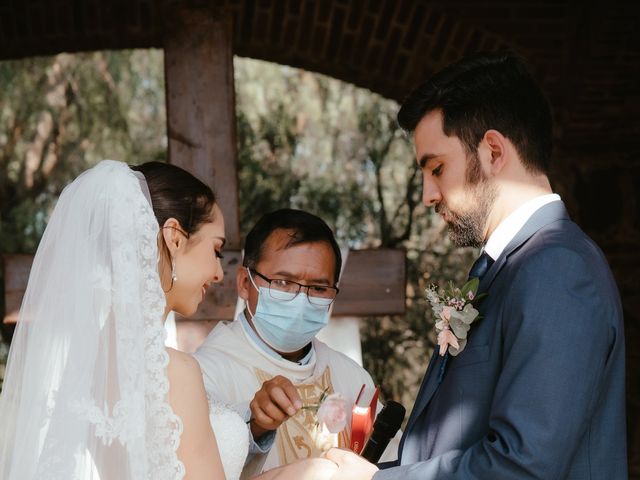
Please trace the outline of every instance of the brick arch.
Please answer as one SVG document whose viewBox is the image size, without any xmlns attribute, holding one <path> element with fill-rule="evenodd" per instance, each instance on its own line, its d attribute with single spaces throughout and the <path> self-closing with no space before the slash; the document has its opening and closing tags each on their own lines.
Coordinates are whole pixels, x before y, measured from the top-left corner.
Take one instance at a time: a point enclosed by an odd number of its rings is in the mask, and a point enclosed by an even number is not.
<svg viewBox="0 0 640 480">
<path fill-rule="evenodd" d="M 312 0 L 228 0 L 210 3 L 232 10 L 234 19 L 234 48 L 238 55 L 289 65 L 325 74 L 372 90 L 388 98 L 401 99 L 415 84 L 447 63 L 472 50 L 506 48 L 507 44 L 496 35 L 457 20 L 435 2 L 426 2 Z M 132 0 L 128 2 L 90 0 L 78 3 L 71 0 L 20 1 L 0 7 L 0 59 L 102 49 L 162 47 L 162 34 L 170 25 L 170 9 L 179 4 L 196 8 L 207 8 L 206 2 Z"/>
<path fill-rule="evenodd" d="M 458 20 L 432 2 L 399 2 L 395 1 L 377 2 L 289 2 L 286 9 L 267 9 L 245 2 L 244 8 L 236 10 L 236 50 L 239 55 L 262 59 L 319 72 L 367 88 L 388 98 L 400 100 L 417 84 L 448 63 L 468 52 L 482 48 L 489 49 L 508 48 L 506 43 L 496 35 Z"/>
<path fill-rule="evenodd" d="M 99 49 L 161 47 L 164 32 L 171 22 L 170 7 L 181 4 L 197 8 L 224 7 L 233 11 L 235 24 L 235 49 L 237 54 L 299 67 L 322 73 L 368 88 L 389 98 L 402 99 L 412 87 L 449 62 L 470 51 L 509 48 L 519 51 L 529 58 L 551 99 L 562 125 L 562 141 L 567 143 L 596 144 L 604 132 L 614 141 L 640 147 L 640 125 L 636 122 L 618 122 L 618 118 L 638 114 L 637 103 L 629 102 L 629 98 L 638 99 L 637 80 L 640 76 L 640 43 L 637 38 L 639 5 L 607 9 L 566 0 L 519 3 L 506 0 L 490 0 L 479 3 L 468 0 L 131 0 L 25 0 L 0 4 L 0 59 Z"/>
</svg>

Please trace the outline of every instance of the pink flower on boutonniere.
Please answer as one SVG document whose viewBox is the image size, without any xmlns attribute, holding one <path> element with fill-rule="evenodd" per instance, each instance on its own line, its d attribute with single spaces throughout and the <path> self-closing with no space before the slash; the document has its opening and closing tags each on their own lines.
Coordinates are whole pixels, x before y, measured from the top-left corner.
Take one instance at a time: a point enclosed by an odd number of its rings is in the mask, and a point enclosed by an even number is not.
<svg viewBox="0 0 640 480">
<path fill-rule="evenodd" d="M 445 306 L 441 308 L 443 309 L 440 313 L 440 318 L 443 320 L 448 322 L 450 320 L 452 311 L 455 311 L 455 308 L 450 306 Z"/>
<path fill-rule="evenodd" d="M 479 313 L 475 306 L 487 294 L 483 293 L 478 295 L 479 280 L 475 278 L 468 282 L 461 288 L 457 288 L 450 281 L 446 289 L 440 290 L 434 285 L 426 289 L 426 297 L 431 305 L 436 322 L 435 327 L 437 335 L 437 343 L 439 347 L 439 355 L 444 356 L 447 352 L 453 356 L 458 355 L 466 346 L 468 332 L 472 323 L 479 318 Z"/>
<path fill-rule="evenodd" d="M 448 327 L 438 333 L 437 339 L 437 343 L 439 346 L 439 355 L 443 357 L 450 345 L 456 349 L 460 349 L 459 344 L 457 339 L 453 333 Z"/>
<path fill-rule="evenodd" d="M 339 393 L 334 393 L 327 396 L 318 408 L 317 417 L 318 423 L 323 424 L 326 426 L 330 433 L 338 433 L 345 428 L 347 419 L 346 404 L 345 398 Z"/>
<path fill-rule="evenodd" d="M 328 388 L 322 392 L 317 404 L 303 406 L 302 410 L 310 410 L 316 415 L 316 426 L 324 425 L 331 434 L 340 433 L 346 426 L 347 420 L 347 404 L 346 400 L 342 394 L 338 393 L 327 394 Z"/>
</svg>

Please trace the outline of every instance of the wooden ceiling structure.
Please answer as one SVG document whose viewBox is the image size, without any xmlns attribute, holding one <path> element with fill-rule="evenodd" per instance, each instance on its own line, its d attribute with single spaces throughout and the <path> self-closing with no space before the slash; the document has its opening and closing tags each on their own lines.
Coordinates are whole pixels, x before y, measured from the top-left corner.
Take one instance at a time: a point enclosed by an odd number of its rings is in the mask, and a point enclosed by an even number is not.
<svg viewBox="0 0 640 480">
<path fill-rule="evenodd" d="M 6 0 L 0 3 L 0 60 L 66 52 L 106 49 L 163 47 L 167 31 L 175 20 L 174 9 L 181 6 L 197 8 L 221 7 L 230 11 L 233 18 L 234 54 L 276 62 L 323 73 L 368 88 L 389 98 L 400 100 L 418 83 L 448 63 L 471 51 L 510 48 L 523 53 L 533 65 L 555 108 L 563 129 L 561 137 L 564 142 L 597 145 L 603 134 L 615 140 L 640 142 L 640 125 L 636 122 L 619 123 L 619 118 L 630 118 L 640 113 L 638 78 L 640 74 L 640 6 L 635 2 L 612 2 L 605 4 L 572 0 L 514 1 L 506 0 L 430 0 L 120 0 Z"/>
</svg>

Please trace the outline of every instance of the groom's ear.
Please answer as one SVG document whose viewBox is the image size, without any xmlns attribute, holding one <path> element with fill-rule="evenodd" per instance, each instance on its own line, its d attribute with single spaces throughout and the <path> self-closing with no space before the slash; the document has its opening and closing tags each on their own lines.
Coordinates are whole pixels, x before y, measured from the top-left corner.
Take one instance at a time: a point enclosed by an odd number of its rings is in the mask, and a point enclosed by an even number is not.
<svg viewBox="0 0 640 480">
<path fill-rule="evenodd" d="M 508 153 L 509 151 L 507 139 L 497 130 L 488 130 L 483 137 L 479 150 L 482 150 L 485 154 L 484 156 L 486 160 L 485 167 L 492 176 L 499 174 L 505 166 L 508 160 Z"/>
</svg>

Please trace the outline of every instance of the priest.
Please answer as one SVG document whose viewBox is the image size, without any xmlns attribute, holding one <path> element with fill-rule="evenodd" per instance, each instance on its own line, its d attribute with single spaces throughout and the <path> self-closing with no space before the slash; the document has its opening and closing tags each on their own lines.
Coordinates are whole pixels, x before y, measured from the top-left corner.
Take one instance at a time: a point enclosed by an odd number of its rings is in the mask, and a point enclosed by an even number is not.
<svg viewBox="0 0 640 480">
<path fill-rule="evenodd" d="M 195 354 L 203 373 L 206 390 L 211 398 L 234 407 L 250 424 L 253 441 L 250 457 L 243 473 L 243 478 L 248 478 L 262 471 L 301 459 L 318 456 L 333 446 L 349 448 L 351 409 L 363 385 L 373 389 L 371 376 L 354 361 L 314 337 L 328 323 L 331 305 L 339 292 L 338 281 L 342 263 L 340 251 L 331 229 L 318 217 L 304 211 L 284 209 L 264 215 L 246 236 L 243 264 L 237 271 L 237 289 L 246 306 L 234 322 L 218 324 Z M 315 409 L 323 396 L 339 392 L 346 400 L 348 417 L 346 428 L 338 433 L 331 433 L 317 421 Z"/>
</svg>

